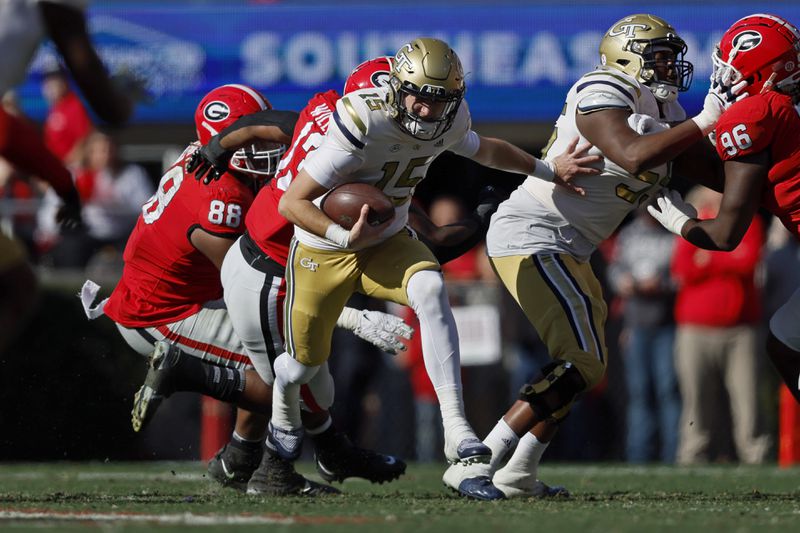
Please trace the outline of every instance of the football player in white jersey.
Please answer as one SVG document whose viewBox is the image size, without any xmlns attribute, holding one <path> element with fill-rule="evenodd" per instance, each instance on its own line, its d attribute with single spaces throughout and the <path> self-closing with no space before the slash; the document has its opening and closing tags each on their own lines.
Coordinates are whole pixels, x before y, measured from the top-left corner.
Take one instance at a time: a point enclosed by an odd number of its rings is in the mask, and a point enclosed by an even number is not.
<svg viewBox="0 0 800 533">
<path fill-rule="evenodd" d="M 354 291 L 411 306 L 419 317 L 426 368 L 437 393 L 444 421 L 446 458 L 452 462 L 488 462 L 491 452 L 476 436 L 465 417 L 462 400 L 457 332 L 438 263 L 430 250 L 405 229 L 411 197 L 434 158 L 447 149 L 493 168 L 538 176 L 570 187 L 573 176 L 598 172 L 582 165 L 597 158 L 581 158 L 579 149 L 548 165 L 503 140 L 482 137 L 472 130 L 469 110 L 464 98 L 465 89 L 464 74 L 456 53 L 444 41 L 421 37 L 403 46 L 394 57 L 389 86 L 356 91 L 340 99 L 322 146 L 310 155 L 280 201 L 279 211 L 295 225 L 295 238 L 287 266 L 287 294 L 285 312 L 286 352 L 275 360 L 274 406 L 268 439 L 285 458 L 296 458 L 302 441 L 302 428 L 297 407 L 300 385 L 311 381 L 329 356 L 332 330 L 339 312 Z M 375 227 L 366 223 L 368 208 L 364 205 L 358 222 L 348 231 L 328 218 L 318 207 L 325 192 L 344 182 L 366 182 L 380 188 L 396 205 L 394 219 Z M 492 499 L 500 497 L 488 478 L 469 480 L 467 492 L 477 498 Z"/>
<path fill-rule="evenodd" d="M 702 113 L 685 122 L 685 112 L 677 101 L 678 93 L 689 88 L 693 66 L 683 59 L 687 46 L 670 24 L 654 15 L 636 14 L 616 22 L 604 36 L 599 47 L 601 66 L 583 76 L 571 88 L 545 154 L 555 153 L 576 135 L 595 146 L 589 152 L 604 156 L 597 166 L 601 174 L 574 180 L 587 194 L 577 195 L 530 176 L 493 215 L 486 243 L 492 266 L 546 344 L 552 361 L 541 369 L 541 374 L 521 390 L 519 398 L 483 441 L 493 452 L 489 465 L 450 466 L 443 481 L 456 490 L 467 478 L 489 476 L 505 496 L 540 496 L 560 492 L 537 481 L 537 467 L 542 454 L 579 393 L 596 386 L 604 374 L 607 358 L 604 331 L 607 310 L 599 283 L 587 261 L 597 246 L 617 228 L 627 214 L 652 197 L 671 178 L 669 161 L 709 133 L 717 121 L 724 100 L 735 96 L 708 92 Z M 504 468 L 498 470 L 509 450 L 517 449 Z M 671 129 L 665 124 L 684 121 Z"/>
</svg>

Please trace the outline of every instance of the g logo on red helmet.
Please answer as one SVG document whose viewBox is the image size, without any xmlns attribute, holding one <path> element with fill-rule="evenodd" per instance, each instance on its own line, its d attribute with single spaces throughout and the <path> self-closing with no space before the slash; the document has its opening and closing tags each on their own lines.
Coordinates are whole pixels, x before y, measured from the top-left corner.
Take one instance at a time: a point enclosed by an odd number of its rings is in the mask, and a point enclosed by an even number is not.
<svg viewBox="0 0 800 533">
<path fill-rule="evenodd" d="M 221 101 L 212 101 L 205 106 L 203 110 L 203 117 L 212 122 L 218 122 L 226 119 L 230 115 L 231 111 L 228 105 Z"/>
<path fill-rule="evenodd" d="M 754 49 L 762 42 L 762 36 L 759 32 L 752 30 L 746 30 L 733 37 L 732 44 L 734 50 L 747 51 Z"/>
<path fill-rule="evenodd" d="M 389 85 L 390 73 L 387 71 L 375 71 L 371 76 L 371 80 L 372 84 L 376 87 L 388 87 Z"/>
</svg>

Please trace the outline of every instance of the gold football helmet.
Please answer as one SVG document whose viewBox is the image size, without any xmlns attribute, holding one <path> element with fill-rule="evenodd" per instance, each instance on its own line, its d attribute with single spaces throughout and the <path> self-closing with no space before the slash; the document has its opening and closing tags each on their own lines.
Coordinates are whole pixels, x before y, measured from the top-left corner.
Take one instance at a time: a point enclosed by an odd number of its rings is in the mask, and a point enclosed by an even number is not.
<svg viewBox="0 0 800 533">
<path fill-rule="evenodd" d="M 678 92 L 686 91 L 690 87 L 693 71 L 693 64 L 683 59 L 688 47 L 670 24 L 659 17 L 647 14 L 635 14 L 624 18 L 614 23 L 601 40 L 599 51 L 602 65 L 623 71 L 648 86 L 658 100 L 667 102 L 676 100 Z"/>
<path fill-rule="evenodd" d="M 459 58 L 446 42 L 432 38 L 418 38 L 400 48 L 393 62 L 390 78 L 390 94 L 388 100 L 391 115 L 407 133 L 416 138 L 424 140 L 431 140 L 440 136 L 451 127 L 459 106 L 465 94 L 464 74 Z M 406 95 L 413 95 L 431 102 L 433 107 L 439 111 L 437 116 L 422 118 L 406 107 Z"/>
</svg>

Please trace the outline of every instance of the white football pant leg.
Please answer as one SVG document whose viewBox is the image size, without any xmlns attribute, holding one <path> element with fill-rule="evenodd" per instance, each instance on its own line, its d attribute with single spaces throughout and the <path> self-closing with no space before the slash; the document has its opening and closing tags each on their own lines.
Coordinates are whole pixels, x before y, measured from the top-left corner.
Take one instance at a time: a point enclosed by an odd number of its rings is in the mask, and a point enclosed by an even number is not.
<svg viewBox="0 0 800 533">
<path fill-rule="evenodd" d="M 224 297 L 234 328 L 249 356 L 258 374 L 265 383 L 272 385 L 274 378 L 271 362 L 283 351 L 283 341 L 279 326 L 278 316 L 282 311 L 282 302 L 278 296 L 283 280 L 278 277 L 269 275 L 253 268 L 244 260 L 238 240 L 229 250 L 224 259 L 221 271 L 221 279 L 224 290 Z"/>
</svg>

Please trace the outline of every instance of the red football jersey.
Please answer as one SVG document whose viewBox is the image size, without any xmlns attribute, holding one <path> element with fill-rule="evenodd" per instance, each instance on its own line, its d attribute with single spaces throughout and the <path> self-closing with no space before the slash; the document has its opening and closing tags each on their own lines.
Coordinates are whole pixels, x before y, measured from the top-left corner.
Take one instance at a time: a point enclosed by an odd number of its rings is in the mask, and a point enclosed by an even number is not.
<svg viewBox="0 0 800 533">
<path fill-rule="evenodd" d="M 105 313 L 116 322 L 126 327 L 149 327 L 177 321 L 197 312 L 205 302 L 221 298 L 223 294 L 219 271 L 211 261 L 191 244 L 189 237 L 191 231 L 199 227 L 214 235 L 234 239 L 244 232 L 244 218 L 254 198 L 253 190 L 229 174 L 224 174 L 221 179 L 206 186 L 184 171 L 186 161 L 197 145 L 189 147 L 162 178 L 155 194 L 144 205 L 136 226 L 128 240 L 123 256 L 125 263 L 122 277 L 105 306 Z"/>
<path fill-rule="evenodd" d="M 294 226 L 278 213 L 278 202 L 293 178 L 299 173 L 308 154 L 320 146 L 340 95 L 335 91 L 331 90 L 324 93 L 319 93 L 314 96 L 300 114 L 294 130 L 292 143 L 281 161 L 275 178 L 259 192 L 246 218 L 246 227 L 249 234 L 262 250 L 273 259 L 283 265 L 287 262 L 290 242 L 294 232 Z"/>
<path fill-rule="evenodd" d="M 777 217 L 796 237 L 800 238 L 800 132 L 800 115 L 792 103 L 791 97 L 774 91 L 748 97 L 730 107 L 721 117 L 716 128 L 717 151 L 723 161 L 734 160 L 740 157 L 769 150 L 771 165 L 768 175 L 768 185 L 764 192 L 762 205 Z"/>
</svg>

